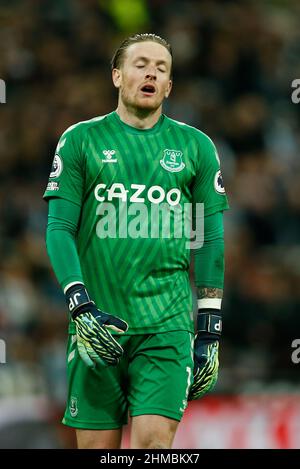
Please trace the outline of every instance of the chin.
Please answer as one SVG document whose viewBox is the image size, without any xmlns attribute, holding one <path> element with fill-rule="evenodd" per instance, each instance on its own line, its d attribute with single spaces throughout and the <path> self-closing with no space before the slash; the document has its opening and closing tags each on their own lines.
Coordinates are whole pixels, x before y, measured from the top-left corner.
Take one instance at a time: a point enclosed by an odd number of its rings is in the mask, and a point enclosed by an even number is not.
<svg viewBox="0 0 300 469">
<path fill-rule="evenodd" d="M 134 105 L 137 109 L 142 110 L 154 111 L 158 109 L 161 105 L 161 103 L 156 102 L 149 100 L 145 100 L 134 103 Z"/>
</svg>

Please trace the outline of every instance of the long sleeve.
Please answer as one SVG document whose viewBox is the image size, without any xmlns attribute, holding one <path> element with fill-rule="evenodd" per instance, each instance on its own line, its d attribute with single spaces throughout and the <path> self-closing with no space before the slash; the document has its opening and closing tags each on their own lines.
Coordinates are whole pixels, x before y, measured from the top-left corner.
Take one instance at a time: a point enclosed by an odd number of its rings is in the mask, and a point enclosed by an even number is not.
<svg viewBox="0 0 300 469">
<path fill-rule="evenodd" d="M 80 206 L 68 200 L 53 197 L 49 199 L 49 204 L 48 221 L 46 235 L 46 244 L 47 250 L 53 269 L 58 281 L 63 289 L 71 282 L 83 282 L 83 278 L 78 254 L 76 244 L 76 235 L 78 222 L 80 215 Z"/>
<path fill-rule="evenodd" d="M 202 247 L 193 251 L 194 255 L 194 262 L 195 284 L 197 288 L 210 287 L 223 289 L 224 279 L 224 240 L 223 217 L 222 210 L 211 215 L 204 217 L 204 242 Z"/>
</svg>

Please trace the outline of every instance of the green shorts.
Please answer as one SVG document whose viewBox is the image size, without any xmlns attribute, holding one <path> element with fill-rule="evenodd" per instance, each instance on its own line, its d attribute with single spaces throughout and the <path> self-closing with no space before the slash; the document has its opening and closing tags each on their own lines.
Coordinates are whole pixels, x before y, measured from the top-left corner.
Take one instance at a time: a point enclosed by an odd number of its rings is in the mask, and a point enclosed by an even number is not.
<svg viewBox="0 0 300 469">
<path fill-rule="evenodd" d="M 69 335 L 67 355 L 68 379 L 68 402 L 62 423 L 72 427 L 86 429 L 113 429 L 120 428 L 128 422 L 128 415 L 133 416 L 148 414 L 155 414 L 165 416 L 180 421 L 187 405 L 187 398 L 193 377 L 193 335 L 187 331 L 173 331 L 163 333 L 144 335 L 120 336 L 118 340 L 124 349 L 124 355 L 119 365 L 115 367 L 99 368 L 95 370 L 87 367 L 81 359 L 78 353 L 76 341 L 76 335 Z"/>
</svg>

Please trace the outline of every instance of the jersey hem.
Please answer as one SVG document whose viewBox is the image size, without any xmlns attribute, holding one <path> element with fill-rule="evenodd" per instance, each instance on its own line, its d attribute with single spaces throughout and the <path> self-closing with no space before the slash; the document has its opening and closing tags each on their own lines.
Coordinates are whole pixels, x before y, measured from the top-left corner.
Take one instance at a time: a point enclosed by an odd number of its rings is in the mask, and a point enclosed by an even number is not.
<svg viewBox="0 0 300 469">
<path fill-rule="evenodd" d="M 178 327 L 174 328 L 158 329 L 150 328 L 148 329 L 144 328 L 138 329 L 134 329 L 130 331 L 130 327 L 129 330 L 125 333 L 117 333 L 113 331 L 110 331 L 111 334 L 118 337 L 121 336 L 144 335 L 153 334 L 172 332 L 181 331 L 185 331 L 194 334 L 195 332 L 194 328 L 185 326 L 187 327 Z M 70 326 L 69 324 L 68 330 L 68 334 L 72 335 L 76 334 L 76 326 Z"/>
<path fill-rule="evenodd" d="M 177 328 L 157 329 L 150 328 L 148 329 L 135 329 L 131 332 L 130 333 L 130 328 L 126 333 L 122 334 L 117 333 L 113 335 L 139 335 L 156 334 L 163 333 L 180 331 L 184 331 L 192 333 L 194 333 L 194 329 L 187 327 L 175 327 Z"/>
</svg>

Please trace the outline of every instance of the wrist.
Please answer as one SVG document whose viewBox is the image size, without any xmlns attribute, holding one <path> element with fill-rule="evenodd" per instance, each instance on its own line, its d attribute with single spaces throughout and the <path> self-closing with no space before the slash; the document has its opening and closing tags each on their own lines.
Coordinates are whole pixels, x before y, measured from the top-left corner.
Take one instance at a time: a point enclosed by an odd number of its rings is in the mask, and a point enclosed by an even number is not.
<svg viewBox="0 0 300 469">
<path fill-rule="evenodd" d="M 82 283 L 76 283 L 71 286 L 66 290 L 65 295 L 66 300 L 69 311 L 72 317 L 72 319 L 76 319 L 78 315 L 83 313 L 88 310 L 89 310 L 91 305 L 94 305 L 94 302 L 90 298 L 88 293 L 85 287 Z"/>
<path fill-rule="evenodd" d="M 217 297 L 211 298 L 213 297 L 204 297 L 202 298 L 198 298 L 197 302 L 198 310 L 203 309 L 203 310 L 206 309 L 221 310 L 222 302 L 222 298 Z"/>
<path fill-rule="evenodd" d="M 201 338 L 201 340 L 214 341 L 220 339 L 222 331 L 222 317 L 220 309 L 206 308 L 198 309 L 197 320 L 197 337 Z"/>
<path fill-rule="evenodd" d="M 65 295 L 66 293 L 71 287 L 76 285 L 76 286 L 80 285 L 84 285 L 83 282 L 79 281 L 76 281 L 69 283 L 64 287 L 63 292 Z"/>
</svg>

